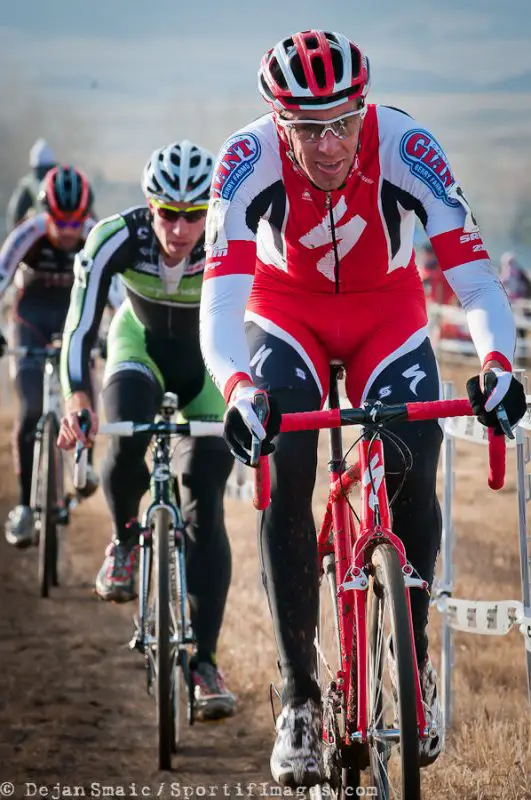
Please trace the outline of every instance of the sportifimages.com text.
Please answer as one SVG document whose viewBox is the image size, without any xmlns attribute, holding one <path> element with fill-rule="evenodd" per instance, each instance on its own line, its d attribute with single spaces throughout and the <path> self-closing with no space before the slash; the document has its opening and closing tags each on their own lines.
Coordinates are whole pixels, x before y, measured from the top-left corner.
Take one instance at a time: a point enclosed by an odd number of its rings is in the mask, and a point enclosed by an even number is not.
<svg viewBox="0 0 531 800">
<path fill-rule="evenodd" d="M 0 798 L 18 797 L 53 800 L 60 800 L 64 798 L 108 798 L 121 797 L 152 798 L 182 798 L 182 800 L 194 800 L 198 798 L 292 797 L 311 798 L 310 790 L 301 787 L 293 789 L 263 782 L 248 782 L 250 783 L 189 785 L 178 782 L 162 782 L 158 785 L 136 783 L 111 784 L 100 782 L 92 782 L 86 786 L 80 785 L 56 783 L 47 785 L 28 782 L 17 785 L 9 781 L 0 782 Z M 360 787 L 345 790 L 353 797 L 377 797 L 377 790 L 372 787 Z M 320 788 L 320 797 L 331 796 L 332 790 L 326 785 Z"/>
</svg>

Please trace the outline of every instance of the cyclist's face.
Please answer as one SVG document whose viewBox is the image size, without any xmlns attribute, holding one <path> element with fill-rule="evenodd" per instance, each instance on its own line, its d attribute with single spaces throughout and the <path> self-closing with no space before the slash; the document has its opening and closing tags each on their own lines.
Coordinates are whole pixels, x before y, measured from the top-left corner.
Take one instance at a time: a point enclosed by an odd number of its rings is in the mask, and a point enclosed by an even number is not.
<svg viewBox="0 0 531 800">
<path fill-rule="evenodd" d="M 62 221 L 56 221 L 49 215 L 47 230 L 49 238 L 58 249 L 65 250 L 71 250 L 77 245 L 82 235 L 84 227 L 84 221 L 76 221 L 69 224 Z"/>
<path fill-rule="evenodd" d="M 362 121 L 362 115 L 347 116 L 339 125 L 342 139 L 329 129 L 322 136 L 313 134 L 314 141 L 309 140 L 308 134 L 315 126 L 296 125 L 298 120 L 310 120 L 321 121 L 334 120 L 357 109 L 357 101 L 348 101 L 341 105 L 330 109 L 282 112 L 281 116 L 288 124 L 283 130 L 298 163 L 309 178 L 315 185 L 324 190 L 338 189 L 344 182 L 352 165 L 357 149 Z M 295 122 L 294 126 L 289 125 L 289 121 Z M 317 129 L 319 134 L 322 129 Z"/>
<path fill-rule="evenodd" d="M 169 263 L 177 263 L 188 256 L 204 232 L 207 211 L 206 207 L 199 207 L 184 203 L 166 204 L 161 208 L 150 201 L 150 208 L 153 214 L 152 227 L 164 253 Z"/>
</svg>

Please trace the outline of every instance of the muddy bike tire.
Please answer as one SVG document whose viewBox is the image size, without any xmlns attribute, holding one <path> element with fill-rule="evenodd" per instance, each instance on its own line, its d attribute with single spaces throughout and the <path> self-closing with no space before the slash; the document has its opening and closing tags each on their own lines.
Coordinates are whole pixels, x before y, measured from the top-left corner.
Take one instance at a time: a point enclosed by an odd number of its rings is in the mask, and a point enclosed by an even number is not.
<svg viewBox="0 0 531 800">
<path fill-rule="evenodd" d="M 58 433 L 58 426 L 55 417 L 49 413 L 44 420 L 35 447 L 37 462 L 34 477 L 37 481 L 36 498 L 40 508 L 40 522 L 38 572 L 39 595 L 44 598 L 49 596 L 50 587 L 58 585 L 58 557 L 59 553 L 58 530 L 58 486 L 56 441 Z"/>
<path fill-rule="evenodd" d="M 165 508 L 157 510 L 155 515 L 154 530 L 156 597 L 155 632 L 156 639 L 155 670 L 156 675 L 155 688 L 157 715 L 159 766 L 160 770 L 170 770 L 174 744 L 173 673 L 171 636 L 169 538 L 172 527 L 170 513 Z"/>
<path fill-rule="evenodd" d="M 394 752 L 393 772 L 389 772 L 389 757 L 391 750 L 387 742 L 376 735 L 369 745 L 369 753 L 371 777 L 380 799 L 399 798 L 406 800 L 421 800 L 419 752 L 419 738 L 417 722 L 415 685 L 414 656 L 410 630 L 410 623 L 404 578 L 397 553 L 390 544 L 382 544 L 375 548 L 372 557 L 374 575 L 369 592 L 368 613 L 368 683 L 367 692 L 369 729 L 377 730 L 383 726 L 385 672 L 389 661 L 383 656 L 389 631 L 392 638 L 395 667 L 396 708 L 400 735 L 398 747 Z M 384 620 L 386 615 L 389 623 L 387 629 Z"/>
</svg>

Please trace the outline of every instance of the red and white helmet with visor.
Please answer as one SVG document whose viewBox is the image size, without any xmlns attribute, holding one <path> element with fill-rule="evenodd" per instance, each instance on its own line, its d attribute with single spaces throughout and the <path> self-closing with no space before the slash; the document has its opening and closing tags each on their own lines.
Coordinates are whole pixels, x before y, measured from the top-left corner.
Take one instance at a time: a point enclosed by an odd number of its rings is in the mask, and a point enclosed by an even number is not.
<svg viewBox="0 0 531 800">
<path fill-rule="evenodd" d="M 357 45 L 342 34 L 315 30 L 307 30 L 285 38 L 263 56 L 258 75 L 259 90 L 266 101 L 277 111 L 285 110 L 322 109 L 332 108 L 352 99 L 359 99 L 362 106 L 370 85 L 369 61 Z"/>
</svg>

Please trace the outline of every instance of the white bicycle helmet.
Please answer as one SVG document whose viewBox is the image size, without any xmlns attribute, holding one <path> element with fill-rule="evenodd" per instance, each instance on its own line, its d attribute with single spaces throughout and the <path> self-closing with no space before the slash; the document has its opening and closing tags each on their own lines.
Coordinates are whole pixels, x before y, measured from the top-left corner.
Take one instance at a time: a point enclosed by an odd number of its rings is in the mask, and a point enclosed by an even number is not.
<svg viewBox="0 0 531 800">
<path fill-rule="evenodd" d="M 203 204 L 208 202 L 215 158 L 211 152 L 185 139 L 165 146 L 154 151 L 144 169 L 141 183 L 143 191 L 146 197 L 165 202 L 178 202 L 194 204 Z"/>
<path fill-rule="evenodd" d="M 56 161 L 50 146 L 44 138 L 39 138 L 34 144 L 30 150 L 29 157 L 29 164 L 31 168 L 36 168 L 55 165 Z"/>
</svg>

